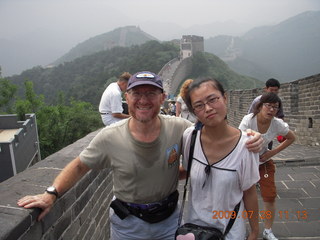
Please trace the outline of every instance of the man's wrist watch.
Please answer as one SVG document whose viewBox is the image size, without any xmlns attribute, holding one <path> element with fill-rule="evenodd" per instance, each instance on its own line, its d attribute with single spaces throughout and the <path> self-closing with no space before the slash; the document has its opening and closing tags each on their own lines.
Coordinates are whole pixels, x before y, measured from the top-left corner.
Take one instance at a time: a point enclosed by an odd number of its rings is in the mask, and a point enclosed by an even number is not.
<svg viewBox="0 0 320 240">
<path fill-rule="evenodd" d="M 59 195 L 55 187 L 53 186 L 51 186 L 47 188 L 46 191 L 47 193 L 52 194 L 56 196 L 57 199 Z"/>
</svg>

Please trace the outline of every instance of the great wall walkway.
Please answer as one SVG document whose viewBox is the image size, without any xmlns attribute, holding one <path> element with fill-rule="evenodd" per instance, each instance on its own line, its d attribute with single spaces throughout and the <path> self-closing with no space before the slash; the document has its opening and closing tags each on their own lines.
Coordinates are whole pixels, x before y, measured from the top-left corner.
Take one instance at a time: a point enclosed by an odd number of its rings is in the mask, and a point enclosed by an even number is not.
<svg viewBox="0 0 320 240">
<path fill-rule="evenodd" d="M 279 239 L 291 239 L 300 240 L 307 239 L 320 240 L 320 146 L 305 146 L 293 144 L 273 158 L 277 166 L 276 175 L 277 196 L 276 203 L 276 213 L 273 231 Z M 261 218 L 267 217 L 262 207 L 263 203 L 259 195 L 259 203 Z M 262 220 L 260 220 L 260 240 L 262 235 L 263 225 Z M 184 181 L 180 181 L 179 188 L 182 192 Z"/>
<path fill-rule="evenodd" d="M 39 239 L 51 236 L 51 239 L 71 239 L 70 236 L 76 236 L 80 239 L 108 239 L 108 226 L 100 226 L 100 222 L 108 225 L 107 208 L 111 199 L 111 188 L 112 182 L 111 175 L 106 171 L 99 175 L 96 171 L 86 175 L 84 179 L 77 186 L 61 197 L 55 206 L 55 210 L 41 223 L 35 222 L 35 217 L 40 213 L 35 209 L 25 210 L 17 207 L 16 202 L 22 195 L 33 193 L 41 193 L 45 187 L 51 183 L 55 175 L 88 144 L 97 132 L 92 133 L 54 154 L 14 177 L 0 184 L 0 240 L 17 239 Z M 276 216 L 273 230 L 280 239 L 315 239 L 320 240 L 320 146 L 312 147 L 294 144 L 290 146 L 279 154 L 274 159 L 277 165 L 276 180 L 278 191 Z M 184 181 L 180 181 L 178 189 L 182 192 Z M 104 206 L 101 210 L 95 205 Z M 258 204 L 262 206 L 261 197 Z M 93 196 L 94 201 L 89 199 Z"/>
</svg>

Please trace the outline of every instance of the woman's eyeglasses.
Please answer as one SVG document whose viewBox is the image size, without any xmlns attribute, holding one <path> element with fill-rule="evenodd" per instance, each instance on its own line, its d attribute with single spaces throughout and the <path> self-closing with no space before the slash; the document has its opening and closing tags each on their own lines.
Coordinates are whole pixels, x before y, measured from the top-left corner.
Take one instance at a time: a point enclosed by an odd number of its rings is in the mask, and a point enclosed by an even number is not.
<svg viewBox="0 0 320 240">
<path fill-rule="evenodd" d="M 205 109 L 205 105 L 207 105 L 207 103 L 210 107 L 214 107 L 214 106 L 218 101 L 221 98 L 219 97 L 211 97 L 205 102 L 201 102 L 197 103 L 194 105 L 193 106 L 193 110 L 197 112 L 199 112 Z"/>
<path fill-rule="evenodd" d="M 279 107 L 278 106 L 274 106 L 268 103 L 264 103 L 263 106 L 264 106 L 270 110 L 272 110 L 272 109 L 276 111 L 280 110 L 279 109 Z"/>
</svg>

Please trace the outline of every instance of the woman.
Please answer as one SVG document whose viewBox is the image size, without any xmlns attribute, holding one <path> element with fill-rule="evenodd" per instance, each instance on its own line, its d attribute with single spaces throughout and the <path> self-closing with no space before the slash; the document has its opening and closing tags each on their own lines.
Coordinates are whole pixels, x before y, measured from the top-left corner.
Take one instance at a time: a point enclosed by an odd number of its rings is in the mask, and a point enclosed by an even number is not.
<svg viewBox="0 0 320 240">
<path fill-rule="evenodd" d="M 254 112 L 245 116 L 239 126 L 240 130 L 245 130 L 249 128 L 257 131 L 261 133 L 264 140 L 263 148 L 260 153 L 260 164 L 259 169 L 260 175 L 260 179 L 259 183 L 262 197 L 264 202 L 264 213 L 271 217 L 265 218 L 265 228 L 263 232 L 263 239 L 268 239 L 277 240 L 272 231 L 272 226 L 275 214 L 275 206 L 276 190 L 274 174 L 275 174 L 275 166 L 271 158 L 294 142 L 295 136 L 293 132 L 289 128 L 288 124 L 282 120 L 275 117 L 281 106 L 281 101 L 277 94 L 270 92 L 262 94 L 260 101 L 254 108 Z M 272 141 L 278 135 L 284 136 L 285 140 L 272 150 L 268 150 L 268 143 Z"/>
<path fill-rule="evenodd" d="M 196 118 L 193 113 L 191 113 L 188 109 L 187 105 L 186 105 L 184 100 L 186 96 L 188 89 L 189 85 L 194 81 L 191 79 L 187 79 L 182 85 L 180 89 L 180 92 L 176 102 L 176 116 L 184 118 L 194 123 L 195 123 L 197 119 Z"/>
<path fill-rule="evenodd" d="M 227 114 L 227 99 L 222 85 L 217 81 L 213 79 L 205 79 L 199 82 L 194 82 L 190 85 L 186 98 L 186 103 L 190 111 L 194 113 L 199 121 L 203 124 L 196 137 L 194 152 L 190 176 L 190 189 L 188 203 L 188 211 L 189 215 L 185 221 L 203 226 L 210 226 L 218 228 L 224 232 L 229 221 L 232 216 L 230 215 L 238 203 L 241 202 L 238 215 L 230 231 L 226 236 L 226 239 L 245 239 L 246 235 L 245 222 L 248 218 L 251 229 L 248 239 L 257 239 L 258 231 L 258 206 L 257 195 L 255 185 L 259 179 L 258 164 L 258 154 L 249 152 L 245 145 L 249 137 L 238 129 L 228 125 L 226 118 Z M 185 130 L 183 138 L 184 143 L 183 148 L 184 155 L 183 162 L 183 168 L 187 169 L 191 135 L 194 127 L 191 127 Z"/>
</svg>

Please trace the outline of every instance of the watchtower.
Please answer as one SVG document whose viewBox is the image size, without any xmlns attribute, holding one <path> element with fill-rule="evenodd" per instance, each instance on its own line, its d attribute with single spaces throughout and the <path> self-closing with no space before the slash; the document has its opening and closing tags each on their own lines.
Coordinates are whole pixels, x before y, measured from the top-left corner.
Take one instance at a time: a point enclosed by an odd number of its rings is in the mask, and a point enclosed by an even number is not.
<svg viewBox="0 0 320 240">
<path fill-rule="evenodd" d="M 181 40 L 180 43 L 180 54 L 181 60 L 190 57 L 197 52 L 204 52 L 204 38 L 200 36 L 192 35 L 183 35 Z"/>
</svg>

